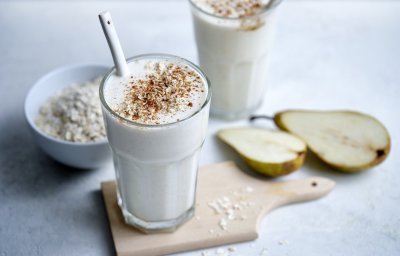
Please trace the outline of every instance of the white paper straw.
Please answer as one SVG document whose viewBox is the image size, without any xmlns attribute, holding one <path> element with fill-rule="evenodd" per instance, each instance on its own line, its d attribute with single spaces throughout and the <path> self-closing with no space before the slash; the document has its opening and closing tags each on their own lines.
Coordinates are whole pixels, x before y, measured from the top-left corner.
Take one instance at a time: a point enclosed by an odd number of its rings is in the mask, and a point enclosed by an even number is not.
<svg viewBox="0 0 400 256">
<path fill-rule="evenodd" d="M 117 71 L 117 75 L 124 77 L 130 75 L 130 71 L 127 64 L 121 45 L 110 14 L 108 11 L 105 11 L 99 14 L 100 23 L 102 27 L 110 49 L 113 59 Z"/>
</svg>

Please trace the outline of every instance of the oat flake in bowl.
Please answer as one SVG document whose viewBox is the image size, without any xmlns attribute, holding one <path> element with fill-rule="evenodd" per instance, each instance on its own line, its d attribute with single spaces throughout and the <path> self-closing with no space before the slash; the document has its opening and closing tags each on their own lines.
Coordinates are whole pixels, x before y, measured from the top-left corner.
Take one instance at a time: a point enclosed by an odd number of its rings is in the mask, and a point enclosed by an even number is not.
<svg viewBox="0 0 400 256">
<path fill-rule="evenodd" d="M 89 169 L 99 168 L 103 166 L 111 164 L 111 151 L 104 131 L 102 115 L 99 106 L 98 89 L 99 77 L 103 77 L 110 68 L 109 66 L 98 64 L 77 64 L 58 68 L 49 72 L 38 80 L 30 89 L 25 100 L 25 116 L 35 142 L 45 153 L 57 161 L 66 165 L 78 168 Z M 75 88 L 74 84 L 80 88 Z"/>
<path fill-rule="evenodd" d="M 55 138 L 73 142 L 87 142 L 100 140 L 105 138 L 106 136 L 99 98 L 98 88 L 102 78 L 99 77 L 94 80 L 76 84 L 72 84 L 58 92 L 47 100 L 41 107 L 35 122 L 39 129 L 45 133 Z"/>
</svg>

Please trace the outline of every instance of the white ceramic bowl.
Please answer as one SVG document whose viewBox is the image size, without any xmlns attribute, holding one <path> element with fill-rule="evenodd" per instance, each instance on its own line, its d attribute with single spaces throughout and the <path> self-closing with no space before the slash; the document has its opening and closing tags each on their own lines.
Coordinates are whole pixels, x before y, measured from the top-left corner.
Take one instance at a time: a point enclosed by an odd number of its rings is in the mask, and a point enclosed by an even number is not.
<svg viewBox="0 0 400 256">
<path fill-rule="evenodd" d="M 83 64 L 81 65 L 74 65 L 60 68 L 52 71 L 44 76 L 33 85 L 28 94 L 25 101 L 25 115 L 33 133 L 34 139 L 41 149 L 54 159 L 66 165 L 79 168 L 90 169 L 100 167 L 111 160 L 111 151 L 106 139 L 100 141 L 84 143 L 80 143 L 70 142 L 54 138 L 44 133 L 36 126 L 35 121 L 40 108 L 47 99 L 63 88 L 75 83 L 80 83 L 91 80 L 106 73 L 110 67 L 94 64 Z"/>
</svg>

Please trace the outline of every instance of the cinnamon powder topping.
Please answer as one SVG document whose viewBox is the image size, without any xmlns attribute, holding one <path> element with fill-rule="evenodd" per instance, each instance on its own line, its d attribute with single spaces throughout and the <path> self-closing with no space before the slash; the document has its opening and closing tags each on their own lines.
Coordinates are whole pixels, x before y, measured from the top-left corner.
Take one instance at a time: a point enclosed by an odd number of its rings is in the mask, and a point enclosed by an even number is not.
<svg viewBox="0 0 400 256">
<path fill-rule="evenodd" d="M 247 17 L 255 15 L 260 12 L 265 5 L 262 0 L 204 0 L 205 4 L 211 7 L 215 14 L 222 17 L 241 18 Z"/>
<path fill-rule="evenodd" d="M 187 66 L 182 66 L 168 62 L 154 62 L 144 66 L 148 73 L 140 78 L 131 78 L 127 85 L 124 101 L 118 105 L 114 111 L 122 117 L 139 123 L 148 124 L 159 124 L 164 123 L 162 116 L 174 117 L 177 113 L 186 111 L 190 108 L 194 107 L 192 101 L 195 96 L 203 89 L 203 82 L 200 76 L 194 71 Z"/>
</svg>

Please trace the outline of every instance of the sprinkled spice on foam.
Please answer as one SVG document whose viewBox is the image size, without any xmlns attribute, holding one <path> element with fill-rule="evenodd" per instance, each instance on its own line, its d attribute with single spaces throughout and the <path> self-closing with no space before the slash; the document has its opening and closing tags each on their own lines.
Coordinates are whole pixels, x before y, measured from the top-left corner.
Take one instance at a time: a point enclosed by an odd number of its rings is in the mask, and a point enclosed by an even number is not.
<svg viewBox="0 0 400 256">
<path fill-rule="evenodd" d="M 214 13 L 219 16 L 225 17 L 238 18 L 242 18 L 251 16 L 255 15 L 260 12 L 265 5 L 262 0 L 204 0 L 205 4 L 211 7 Z"/>
<path fill-rule="evenodd" d="M 150 63 L 145 68 L 150 72 L 143 77 L 137 78 L 130 80 L 125 93 L 124 101 L 118 105 L 114 111 L 121 116 L 125 118 L 139 123 L 150 124 L 159 124 L 163 122 L 161 116 L 174 116 L 179 112 L 183 112 L 193 107 L 192 98 L 197 94 L 203 91 L 203 83 L 201 77 L 195 72 L 187 66 L 181 66 L 173 63 L 165 62 Z"/>
</svg>

